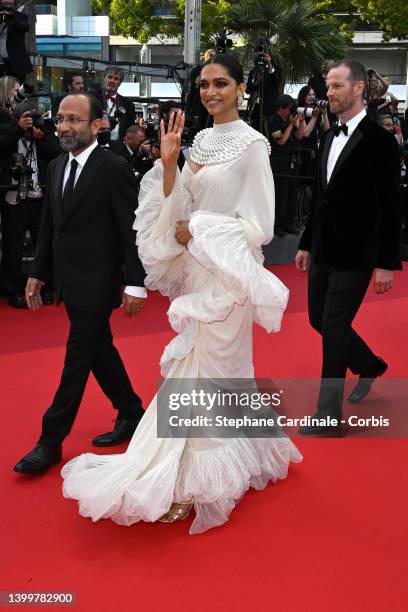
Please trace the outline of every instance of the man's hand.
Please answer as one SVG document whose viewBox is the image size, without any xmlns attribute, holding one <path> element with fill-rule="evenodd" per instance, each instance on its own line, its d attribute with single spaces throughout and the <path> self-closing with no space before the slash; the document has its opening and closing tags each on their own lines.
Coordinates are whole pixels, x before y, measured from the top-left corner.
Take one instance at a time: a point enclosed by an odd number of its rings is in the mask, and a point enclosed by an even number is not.
<svg viewBox="0 0 408 612">
<path fill-rule="evenodd" d="M 188 242 L 192 239 L 192 235 L 189 230 L 189 221 L 185 220 L 177 220 L 177 226 L 175 236 L 177 242 L 183 246 L 187 246 Z"/>
<path fill-rule="evenodd" d="M 299 250 L 295 258 L 295 264 L 297 269 L 304 272 L 307 272 L 310 266 L 310 252 L 303 250 Z"/>
<path fill-rule="evenodd" d="M 381 294 L 385 293 L 391 289 L 393 284 L 393 272 L 385 269 L 375 268 L 374 271 L 374 287 L 377 294 Z"/>
<path fill-rule="evenodd" d="M 31 116 L 30 117 L 31 111 L 24 111 L 26 112 L 22 113 L 20 118 L 18 122 L 18 124 L 23 131 L 27 131 L 27 130 L 32 128 L 33 126 L 33 120 Z"/>
<path fill-rule="evenodd" d="M 146 298 L 141 298 L 132 296 L 124 292 L 122 296 L 122 304 L 124 308 L 126 318 L 127 317 L 133 317 L 137 313 L 141 311 L 146 301 Z"/>
<path fill-rule="evenodd" d="M 38 279 L 34 278 L 28 278 L 28 279 L 25 291 L 25 298 L 29 309 L 33 310 L 37 310 L 41 307 L 42 303 L 41 293 L 40 292 L 41 288 L 44 284 L 44 282 Z"/>
</svg>

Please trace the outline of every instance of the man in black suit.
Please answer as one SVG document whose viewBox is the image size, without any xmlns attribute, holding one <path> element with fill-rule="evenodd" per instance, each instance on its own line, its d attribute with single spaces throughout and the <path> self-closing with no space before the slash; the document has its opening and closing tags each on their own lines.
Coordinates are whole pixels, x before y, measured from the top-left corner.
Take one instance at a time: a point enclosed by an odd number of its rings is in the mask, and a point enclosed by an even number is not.
<svg viewBox="0 0 408 612">
<path fill-rule="evenodd" d="M 29 31 L 28 15 L 20 11 L 16 11 L 15 0 L 0 0 L 0 76 L 5 75 L 13 75 L 23 82 L 27 74 L 33 72 L 32 65 L 25 44 L 25 33 Z"/>
<path fill-rule="evenodd" d="M 112 126 L 111 137 L 112 141 L 123 139 L 126 133 L 127 128 L 131 125 L 135 123 L 136 113 L 133 103 L 117 93 L 118 89 L 124 78 L 124 71 L 119 66 L 108 66 L 105 71 L 104 82 L 105 86 L 104 89 L 98 91 L 94 94 L 102 104 L 103 108 L 107 111 Z"/>
<path fill-rule="evenodd" d="M 132 228 L 137 197 L 137 188 L 133 173 L 122 158 L 97 146 L 97 136 L 102 115 L 102 107 L 95 97 L 85 92 L 76 92 L 65 97 L 61 104 L 56 120 L 61 146 L 65 153 L 49 164 L 48 184 L 38 245 L 26 291 L 27 303 L 33 311 L 41 306 L 41 282 L 46 278 L 52 256 L 54 260 L 57 300 L 63 300 L 70 320 L 70 329 L 61 381 L 51 405 L 44 415 L 41 435 L 37 446 L 14 467 L 15 471 L 31 474 L 44 472 L 51 466 L 61 461 L 62 442 L 72 428 L 90 371 L 94 377 L 119 413 L 113 431 L 94 438 L 93 443 L 98 446 L 112 446 L 130 438 L 143 414 L 140 398 L 135 394 L 119 354 L 113 344 L 109 321 L 112 310 L 122 303 L 126 315 L 131 317 L 143 307 L 147 295 L 143 285 L 145 274 L 135 246 L 135 233 Z M 122 270 L 124 262 L 126 267 L 125 290 L 121 299 Z"/>
<path fill-rule="evenodd" d="M 401 269 L 399 250 L 401 222 L 398 149 L 395 139 L 367 116 L 363 98 L 366 86 L 366 74 L 363 65 L 352 61 L 338 62 L 329 72 L 327 80 L 330 109 L 339 116 L 339 124 L 329 131 L 322 145 L 315 191 L 314 208 L 300 242 L 295 264 L 299 270 L 308 271 L 309 317 L 312 326 L 322 335 L 323 347 L 322 379 L 316 417 L 324 421 L 299 429 L 305 435 L 341 432 L 341 423 L 324 424 L 325 419 L 341 420 L 344 383 L 347 368 L 361 377 L 349 398 L 350 403 L 358 403 L 369 393 L 373 380 L 385 372 L 388 364 L 374 353 L 351 326 L 373 276 L 376 293 L 384 293 L 391 289 L 393 281 L 393 270 Z"/>
</svg>

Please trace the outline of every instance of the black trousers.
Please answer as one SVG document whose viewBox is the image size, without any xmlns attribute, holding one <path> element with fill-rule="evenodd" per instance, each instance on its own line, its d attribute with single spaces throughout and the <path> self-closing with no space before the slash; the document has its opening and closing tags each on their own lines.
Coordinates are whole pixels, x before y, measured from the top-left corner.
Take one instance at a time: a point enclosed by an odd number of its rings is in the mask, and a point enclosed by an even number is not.
<svg viewBox="0 0 408 612">
<path fill-rule="evenodd" d="M 70 329 L 66 347 L 65 361 L 60 383 L 50 407 L 43 416 L 42 433 L 38 443 L 53 447 L 59 445 L 70 432 L 79 408 L 90 372 L 94 374 L 98 384 L 117 410 L 119 419 L 137 419 L 144 415 L 141 400 L 134 391 L 118 351 L 114 346 L 109 321 L 112 311 L 77 311 L 66 307 L 67 313 L 70 320 Z"/>
<path fill-rule="evenodd" d="M 271 160 L 271 165 L 274 177 L 275 189 L 275 228 L 288 228 L 293 225 L 297 212 L 298 186 L 298 180 L 287 175 L 291 175 L 295 176 L 295 172 L 291 167 L 291 161 L 289 157 L 283 157 L 282 159 L 276 158 Z"/>
<path fill-rule="evenodd" d="M 24 292 L 26 281 L 22 269 L 22 260 L 24 241 L 27 229 L 29 229 L 33 244 L 35 248 L 40 227 L 43 203 L 43 198 L 29 199 L 12 205 L 3 200 L 1 208 L 2 246 L 1 277 L 4 290 L 7 295 L 11 295 L 17 292 Z M 52 279 L 46 279 L 48 285 Z"/>
<path fill-rule="evenodd" d="M 352 327 L 352 323 L 358 311 L 371 280 L 373 269 L 367 268 L 356 270 L 335 269 L 329 266 L 312 264 L 309 271 L 308 284 L 308 303 L 310 324 L 322 335 L 323 358 L 322 363 L 322 377 L 318 405 L 318 411 L 324 411 L 335 417 L 341 417 L 345 375 L 348 367 L 354 374 L 363 374 L 371 370 L 376 363 L 376 356 Z"/>
</svg>

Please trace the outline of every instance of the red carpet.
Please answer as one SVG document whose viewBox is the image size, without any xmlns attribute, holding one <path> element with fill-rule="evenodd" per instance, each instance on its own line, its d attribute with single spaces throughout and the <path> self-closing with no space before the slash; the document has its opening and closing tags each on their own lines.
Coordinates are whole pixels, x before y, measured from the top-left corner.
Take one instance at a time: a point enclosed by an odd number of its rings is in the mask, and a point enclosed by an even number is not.
<svg viewBox="0 0 408 612">
<path fill-rule="evenodd" d="M 95 524 L 78 516 L 75 502 L 62 498 L 59 468 L 54 468 L 45 476 L 33 478 L 19 476 L 11 471 L 14 463 L 34 445 L 39 432 L 42 413 L 50 401 L 57 384 L 63 360 L 67 323 L 63 308 L 45 307 L 37 313 L 16 311 L 0 301 L 0 355 L 3 427 L 1 450 L 2 490 L 1 518 L 2 566 L 0 591 L 39 592 L 76 592 L 76 609 L 84 612 L 145 610 L 158 612 L 220 610 L 224 611 L 273 610 L 279 612 L 402 611 L 407 609 L 406 571 L 408 479 L 405 440 L 376 439 L 314 440 L 296 439 L 305 461 L 291 468 L 289 479 L 260 492 L 250 491 L 239 504 L 227 525 L 198 536 L 188 536 L 189 521 L 177 524 L 138 524 L 126 529 L 105 520 Z M 320 368 L 320 339 L 307 322 L 305 277 L 288 265 L 273 268 L 291 290 L 290 304 L 281 334 L 269 335 L 257 327 L 255 334 L 255 364 L 258 377 L 318 376 Z M 165 317 L 168 302 L 154 293 L 142 315 L 126 321 L 121 310 L 114 313 L 112 326 L 117 343 L 135 387 L 147 405 L 152 397 L 159 374 L 158 362 L 163 347 L 172 334 Z M 405 320 L 408 307 L 408 269 L 396 275 L 396 286 L 387 296 L 376 297 L 371 287 L 356 322 L 356 328 L 390 364 L 387 377 L 405 377 L 408 373 L 408 327 Z M 97 386 L 91 379 L 73 432 L 64 445 L 64 461 L 82 452 L 93 451 L 91 437 L 112 428 L 113 411 Z"/>
</svg>

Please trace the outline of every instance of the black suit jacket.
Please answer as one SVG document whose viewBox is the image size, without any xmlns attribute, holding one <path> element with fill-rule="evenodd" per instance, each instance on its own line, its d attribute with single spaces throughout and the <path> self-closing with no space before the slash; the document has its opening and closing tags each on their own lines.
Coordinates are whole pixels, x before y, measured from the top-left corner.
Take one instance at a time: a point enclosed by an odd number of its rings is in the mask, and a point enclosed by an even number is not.
<svg viewBox="0 0 408 612">
<path fill-rule="evenodd" d="M 25 44 L 25 33 L 29 31 L 28 15 L 22 12 L 16 11 L 7 18 L 7 49 L 8 59 L 13 70 L 13 74 L 21 79 L 24 79 L 25 75 L 32 72 L 33 68 Z"/>
<path fill-rule="evenodd" d="M 116 99 L 115 113 L 117 114 L 119 125 L 119 140 L 122 140 L 126 134 L 127 128 L 134 124 L 135 124 L 136 114 L 135 108 L 132 102 L 119 94 L 117 94 Z M 107 110 L 106 90 L 97 90 L 94 95 L 100 100 L 104 109 Z"/>
<path fill-rule="evenodd" d="M 119 306 L 121 302 L 122 267 L 125 262 L 125 281 L 127 285 L 143 286 L 145 273 L 139 259 L 135 239 L 135 232 L 132 228 L 137 200 L 137 185 L 134 175 L 125 160 L 110 152 L 97 147 L 90 155 L 77 181 L 70 207 L 63 216 L 62 203 L 62 190 L 64 171 L 69 156 L 65 153 L 49 164 L 48 180 L 49 187 L 45 198 L 42 222 L 37 249 L 30 276 L 46 280 L 53 258 L 55 269 L 55 280 L 58 300 L 63 299 L 68 307 L 78 310 L 108 310 Z"/>
<path fill-rule="evenodd" d="M 313 263 L 326 264 L 338 269 L 357 269 L 371 266 L 390 270 L 401 269 L 400 254 L 401 212 L 398 146 L 394 137 L 366 116 L 351 135 L 338 160 L 327 185 L 327 163 L 334 132 L 328 131 L 321 145 L 313 201 L 313 209 L 299 245 L 299 249 L 311 251 Z"/>
</svg>

